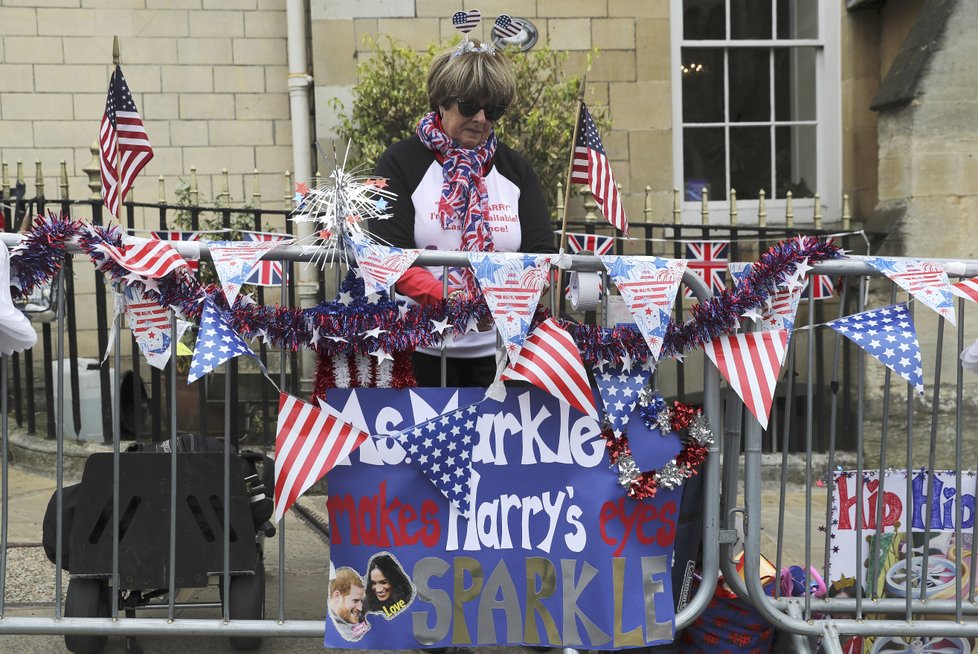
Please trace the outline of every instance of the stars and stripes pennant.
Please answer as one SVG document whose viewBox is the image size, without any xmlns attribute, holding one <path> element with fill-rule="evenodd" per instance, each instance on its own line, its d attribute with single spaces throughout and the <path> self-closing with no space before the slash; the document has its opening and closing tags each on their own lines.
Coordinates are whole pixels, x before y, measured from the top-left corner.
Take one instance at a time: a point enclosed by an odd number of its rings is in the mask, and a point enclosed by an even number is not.
<svg viewBox="0 0 978 654">
<path fill-rule="evenodd" d="M 489 307 L 497 328 L 503 339 L 504 346 L 510 361 L 516 359 L 524 342 L 538 302 L 548 279 L 552 256 L 504 252 L 467 252 L 474 275 Z"/>
<path fill-rule="evenodd" d="M 481 19 L 481 12 L 477 9 L 472 9 L 468 11 L 458 11 L 453 14 L 452 19 L 453 26 L 461 33 L 466 34 L 476 27 L 479 23 Z"/>
<path fill-rule="evenodd" d="M 842 334 L 908 382 L 918 394 L 923 395 L 924 391 L 920 349 L 912 317 L 906 304 L 899 304 L 866 311 L 830 321 L 827 325 Z"/>
<path fill-rule="evenodd" d="M 871 266 L 881 272 L 919 301 L 935 311 L 952 324 L 956 324 L 952 290 L 945 269 L 940 265 L 930 261 L 902 259 L 883 257 L 860 257 Z"/>
<path fill-rule="evenodd" d="M 665 259 L 656 257 L 605 255 L 600 258 L 642 333 L 651 353 L 652 360 L 657 360 L 662 347 L 665 334 L 671 318 L 671 312 L 687 262 L 682 260 Z"/>
<path fill-rule="evenodd" d="M 350 244 L 359 268 L 360 275 L 364 280 L 367 292 L 383 293 L 388 291 L 414 262 L 421 253 L 421 249 L 407 249 L 377 244 L 363 234 L 347 238 Z"/>
<path fill-rule="evenodd" d="M 788 330 L 771 330 L 720 336 L 704 345 L 705 352 L 727 382 L 757 419 L 763 429 L 767 429 L 776 384 L 786 353 L 789 334 Z"/>
<path fill-rule="evenodd" d="M 259 286 L 282 286 L 285 275 L 285 262 L 280 260 L 260 260 L 255 265 L 245 284 Z M 293 237 L 288 235 L 253 232 L 241 232 L 242 238 L 246 241 L 271 242 L 277 246 L 289 244 L 293 241 Z"/>
<path fill-rule="evenodd" d="M 244 340 L 233 330 L 225 319 L 221 311 L 209 296 L 204 301 L 194 354 L 188 374 L 188 385 L 207 374 L 219 365 L 242 354 L 258 358 Z"/>
<path fill-rule="evenodd" d="M 603 214 L 609 223 L 626 234 L 628 233 L 628 225 L 623 205 L 611 167 L 596 127 L 586 106 L 582 101 L 580 109 L 579 124 L 572 161 L 571 182 L 588 185 Z"/>
<path fill-rule="evenodd" d="M 636 364 L 628 360 L 615 365 L 607 364 L 602 372 L 595 371 L 594 377 L 603 405 L 605 414 L 616 436 L 620 436 L 626 428 L 629 417 L 634 409 L 640 393 L 650 379 L 655 367 L 650 358 L 646 364 Z"/>
<path fill-rule="evenodd" d="M 208 246 L 214 266 L 221 283 L 222 290 L 227 299 L 229 306 L 233 306 L 242 285 L 246 284 L 256 264 L 265 253 L 277 246 L 277 243 L 269 241 L 211 241 Z"/>
<path fill-rule="evenodd" d="M 472 456 L 477 434 L 475 428 L 479 405 L 473 404 L 449 412 L 400 432 L 395 439 L 401 442 L 406 451 L 411 463 L 417 465 L 426 477 L 456 508 L 462 516 L 469 517 L 472 473 Z"/>
<path fill-rule="evenodd" d="M 125 288 L 125 310 L 134 339 L 149 364 L 158 369 L 164 369 L 171 355 L 171 319 L 170 310 L 153 300 L 146 299 L 140 290 L 128 285 Z"/>
<path fill-rule="evenodd" d="M 336 463 L 347 457 L 365 441 L 368 434 L 332 414 L 285 393 L 281 393 L 276 431 L 275 464 L 274 520 L 277 524 L 300 496 L 334 467 Z"/>
<path fill-rule="evenodd" d="M 790 331 L 794 330 L 795 320 L 804 286 L 798 286 L 780 290 L 768 296 L 760 324 L 762 329 L 784 329 Z"/>
<path fill-rule="evenodd" d="M 951 284 L 950 289 L 953 294 L 957 296 L 973 302 L 978 302 L 978 276 L 970 279 L 960 281 Z"/>
<path fill-rule="evenodd" d="M 151 232 L 152 238 L 164 241 L 179 241 L 196 242 L 200 240 L 201 231 L 189 231 L 157 230 Z M 199 259 L 184 257 L 184 259 L 187 263 L 188 268 L 192 273 L 196 273 L 199 269 Z"/>
<path fill-rule="evenodd" d="M 120 248 L 107 243 L 101 243 L 95 247 L 122 267 L 139 276 L 154 279 L 161 278 L 179 268 L 187 269 L 187 263 L 176 250 L 162 241 L 155 239 L 145 239 L 134 237 L 125 237 L 124 243 Z"/>
<path fill-rule="evenodd" d="M 551 317 L 540 323 L 527 338 L 518 358 L 511 362 L 501 376 L 501 380 L 516 380 L 528 382 L 542 389 L 585 414 L 597 419 L 598 413 L 585 368 L 575 342 L 569 333 Z"/>
<path fill-rule="evenodd" d="M 725 289 L 728 263 L 729 242 L 709 241 L 686 243 L 685 251 L 688 268 L 697 274 L 711 290 L 714 294 L 721 292 Z M 691 290 L 687 288 L 684 293 L 684 297 L 693 297 Z"/>
<path fill-rule="evenodd" d="M 138 174 L 153 157 L 153 151 L 143 124 L 120 66 L 116 65 L 111 75 L 104 113 L 100 125 L 99 141 L 100 155 L 99 162 L 103 203 L 112 215 L 118 217 L 120 207 Z"/>
</svg>

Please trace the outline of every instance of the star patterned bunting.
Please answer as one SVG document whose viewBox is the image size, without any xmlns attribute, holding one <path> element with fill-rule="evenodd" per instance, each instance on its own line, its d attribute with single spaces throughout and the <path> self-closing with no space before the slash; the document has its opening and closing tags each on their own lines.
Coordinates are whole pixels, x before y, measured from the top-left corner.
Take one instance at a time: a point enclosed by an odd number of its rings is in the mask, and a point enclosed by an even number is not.
<svg viewBox="0 0 978 654">
<path fill-rule="evenodd" d="M 616 436 L 620 436 L 627 426 L 629 416 L 634 408 L 640 392 L 648 382 L 654 369 L 651 357 L 646 365 L 634 364 L 629 360 L 615 366 L 607 365 L 603 373 L 595 371 L 595 380 L 603 402 L 605 414 Z"/>
<path fill-rule="evenodd" d="M 464 517 L 469 517 L 472 470 L 472 454 L 475 443 L 478 405 L 474 404 L 444 414 L 425 423 L 421 423 L 401 432 L 399 439 L 408 453 L 411 462 L 419 466 L 424 474 Z"/>
<path fill-rule="evenodd" d="M 911 384 L 921 396 L 924 392 L 920 350 L 915 328 L 907 304 L 899 304 L 875 309 L 837 319 L 826 324 L 848 338 Z"/>
<path fill-rule="evenodd" d="M 188 375 L 188 383 L 192 383 L 210 372 L 219 365 L 237 356 L 244 354 L 257 358 L 255 354 L 240 336 L 231 329 L 224 319 L 221 312 L 209 297 L 205 300 L 193 358 Z"/>
</svg>

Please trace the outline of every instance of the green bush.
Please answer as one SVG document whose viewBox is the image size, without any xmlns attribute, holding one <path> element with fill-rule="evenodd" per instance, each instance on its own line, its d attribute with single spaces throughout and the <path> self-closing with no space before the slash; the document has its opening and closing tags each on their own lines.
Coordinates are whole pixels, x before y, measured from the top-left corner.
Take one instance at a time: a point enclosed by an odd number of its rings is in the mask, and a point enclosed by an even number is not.
<svg viewBox="0 0 978 654">
<path fill-rule="evenodd" d="M 426 89 L 426 76 L 431 61 L 441 50 L 441 46 L 433 45 L 421 52 L 400 45 L 388 38 L 385 44 L 372 43 L 373 52 L 358 68 L 358 82 L 353 89 L 353 106 L 348 114 L 341 101 L 334 98 L 330 104 L 338 115 L 337 133 L 343 142 L 352 141 L 351 168 L 357 166 L 371 170 L 377 159 L 389 145 L 413 134 L 420 118 L 429 110 Z M 538 46 L 526 54 L 510 48 L 503 52 L 512 59 L 517 83 L 517 99 L 495 127 L 499 139 L 526 156 L 538 174 L 552 212 L 555 212 L 555 190 L 558 182 L 565 183 L 575 114 L 576 101 L 581 79 L 563 74 L 568 53 Z M 591 109 L 599 131 L 608 124 L 602 112 Z"/>
</svg>

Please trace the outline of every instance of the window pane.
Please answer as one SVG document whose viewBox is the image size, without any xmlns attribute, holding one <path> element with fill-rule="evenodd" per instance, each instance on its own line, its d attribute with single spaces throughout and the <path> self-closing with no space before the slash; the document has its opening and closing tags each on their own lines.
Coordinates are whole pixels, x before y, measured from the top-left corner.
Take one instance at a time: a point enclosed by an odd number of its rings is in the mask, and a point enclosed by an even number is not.
<svg viewBox="0 0 978 654">
<path fill-rule="evenodd" d="M 726 21 L 724 0 L 683 0 L 683 34 L 685 39 L 701 40 L 708 39 L 724 39 Z"/>
<path fill-rule="evenodd" d="M 775 116 L 778 121 L 816 120 L 816 47 L 799 47 L 797 48 L 775 48 Z"/>
<path fill-rule="evenodd" d="M 816 126 L 786 126 L 776 128 L 775 144 L 776 148 L 776 197 L 784 198 L 788 190 L 796 197 L 812 197 L 818 186 L 816 158 Z"/>
<path fill-rule="evenodd" d="M 683 121 L 687 123 L 704 122 L 720 122 L 724 121 L 723 104 L 723 51 L 718 49 L 700 48 L 684 48 L 682 52 L 683 106 Z"/>
<path fill-rule="evenodd" d="M 731 4 L 731 38 L 736 39 L 770 39 L 772 35 L 772 0 L 733 0 Z"/>
<path fill-rule="evenodd" d="M 725 178 L 724 133 L 723 128 L 685 128 L 683 131 L 685 195 L 685 200 L 692 201 L 701 199 L 701 188 L 708 188 L 710 201 L 726 199 Z"/>
<path fill-rule="evenodd" d="M 771 178 L 771 161 L 770 128 L 764 127 L 732 128 L 730 130 L 730 152 L 731 186 L 737 190 L 738 198 L 747 199 L 757 199 L 760 188 L 768 192 Z"/>
<path fill-rule="evenodd" d="M 765 48 L 729 49 L 729 86 L 730 90 L 729 113 L 731 122 L 771 121 L 770 80 L 770 51 Z"/>
<path fill-rule="evenodd" d="M 785 39 L 811 39 L 818 38 L 818 22 L 819 0 L 777 0 L 777 11 L 778 37 Z"/>
</svg>

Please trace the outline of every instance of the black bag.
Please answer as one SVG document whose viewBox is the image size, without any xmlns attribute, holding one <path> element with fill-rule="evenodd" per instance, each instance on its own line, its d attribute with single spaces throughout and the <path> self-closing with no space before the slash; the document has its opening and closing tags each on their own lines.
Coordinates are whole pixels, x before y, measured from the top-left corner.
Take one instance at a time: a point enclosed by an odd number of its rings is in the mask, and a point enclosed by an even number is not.
<svg viewBox="0 0 978 654">
<path fill-rule="evenodd" d="M 61 537 L 62 569 L 69 572 L 69 543 L 73 516 L 81 497 L 81 483 L 63 486 L 62 491 L 62 510 L 63 520 Z M 57 491 L 52 494 L 46 509 L 42 524 L 42 545 L 46 555 L 52 563 L 56 565 L 56 546 Z"/>
</svg>

